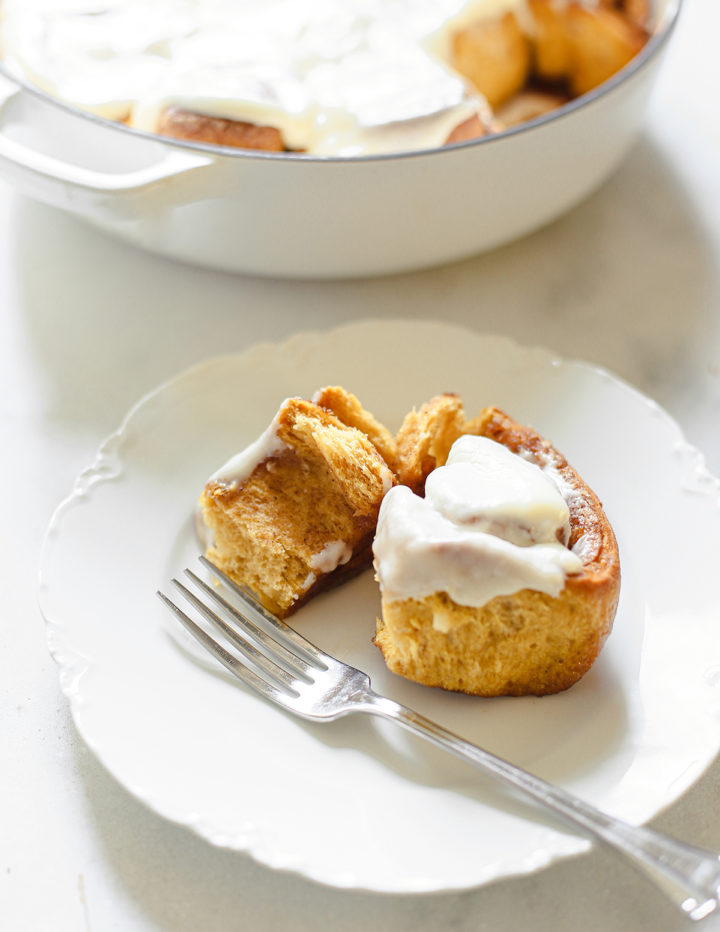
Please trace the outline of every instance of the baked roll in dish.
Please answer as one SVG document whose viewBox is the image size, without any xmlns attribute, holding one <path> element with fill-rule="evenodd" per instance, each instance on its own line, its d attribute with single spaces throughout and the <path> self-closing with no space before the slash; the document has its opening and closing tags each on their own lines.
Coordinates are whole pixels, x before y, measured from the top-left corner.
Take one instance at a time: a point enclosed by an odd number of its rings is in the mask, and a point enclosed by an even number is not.
<svg viewBox="0 0 720 932">
<path fill-rule="evenodd" d="M 234 120 L 207 115 L 183 108 L 170 106 L 161 111 L 157 118 L 155 130 L 158 134 L 197 143 L 276 152 L 287 151 L 281 132 L 276 127 L 260 125 L 251 122 Z"/>
<path fill-rule="evenodd" d="M 569 688 L 590 669 L 612 628 L 620 590 L 620 566 L 616 538 L 596 495 L 556 449 L 532 429 L 518 423 L 496 408 L 487 408 L 464 428 L 445 461 L 426 476 L 424 498 L 407 487 L 392 488 L 383 501 L 374 545 L 375 567 L 382 595 L 382 618 L 378 620 L 375 640 L 390 670 L 418 683 L 484 696 L 550 694 Z"/>
<path fill-rule="evenodd" d="M 130 0 L 93 3 L 63 0 L 0 0 L 0 54 L 8 71 L 71 105 L 142 131 L 193 143 L 269 152 L 352 158 L 437 148 L 486 136 L 550 111 L 607 80 L 638 54 L 650 36 L 650 0 L 413 0 L 351 0 L 333 7 L 319 0 L 266 0 L 262 3 Z"/>
<path fill-rule="evenodd" d="M 212 538 L 206 552 L 209 559 L 237 582 L 248 587 L 270 611 L 284 618 L 318 591 L 336 584 L 369 566 L 377 517 L 383 496 L 395 483 L 395 474 L 378 447 L 391 459 L 394 453 L 394 440 L 353 395 L 338 387 L 327 387 L 319 392 L 312 401 L 295 398 L 285 400 L 264 435 L 220 468 L 207 482 L 200 501 L 202 516 Z"/>
<path fill-rule="evenodd" d="M 281 130 L 274 126 L 216 117 L 178 107 L 169 106 L 160 112 L 152 129 L 159 134 L 190 142 L 270 152 L 305 152 L 302 148 L 292 148 L 286 141 Z M 475 139 L 498 130 L 487 108 L 478 107 L 478 112 L 456 125 L 441 144 L 446 145 Z"/>
</svg>

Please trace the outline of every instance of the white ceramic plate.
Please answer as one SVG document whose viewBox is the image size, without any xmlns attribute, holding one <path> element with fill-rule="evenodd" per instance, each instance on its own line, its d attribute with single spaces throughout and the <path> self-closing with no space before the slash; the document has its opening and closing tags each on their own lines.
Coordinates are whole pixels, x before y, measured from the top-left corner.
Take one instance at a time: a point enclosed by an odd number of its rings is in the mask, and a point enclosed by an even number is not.
<svg viewBox="0 0 720 932">
<path fill-rule="evenodd" d="M 343 383 L 393 429 L 408 409 L 442 390 L 457 391 L 471 413 L 494 403 L 548 435 L 599 493 L 619 537 L 624 585 L 614 632 L 596 664 L 579 684 L 557 697 L 485 700 L 419 687 L 388 673 L 371 642 L 379 602 L 371 572 L 315 600 L 295 616 L 294 625 L 330 652 L 370 672 L 375 688 L 415 708 L 461 734 L 632 822 L 644 822 L 679 796 L 703 771 L 720 745 L 720 646 L 717 635 L 716 573 L 720 560 L 719 485 L 673 423 L 655 404 L 602 370 L 438 323 L 361 322 L 324 334 L 302 334 L 279 346 L 261 345 L 242 355 L 215 359 L 193 368 L 142 400 L 103 446 L 51 523 L 42 557 L 41 600 L 53 653 L 81 735 L 116 778 L 154 810 L 228 849 L 246 850 L 265 865 L 293 870 L 327 884 L 397 893 L 470 888 L 502 876 L 531 871 L 587 848 L 589 841 L 507 796 L 471 768 L 391 726 L 360 716 L 325 725 L 304 723 L 266 703 L 197 653 L 154 594 L 198 554 L 192 528 L 193 506 L 208 474 L 264 429 L 284 396 L 309 394 L 322 384 Z"/>
</svg>

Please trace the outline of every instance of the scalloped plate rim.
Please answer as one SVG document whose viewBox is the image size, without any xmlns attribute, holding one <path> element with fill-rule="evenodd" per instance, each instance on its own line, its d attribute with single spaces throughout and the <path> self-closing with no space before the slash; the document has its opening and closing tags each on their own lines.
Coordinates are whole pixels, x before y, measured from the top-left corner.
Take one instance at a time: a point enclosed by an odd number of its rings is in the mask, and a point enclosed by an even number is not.
<svg viewBox="0 0 720 932">
<path fill-rule="evenodd" d="M 535 849 L 511 865 L 488 865 L 484 875 L 474 883 L 461 882 L 454 886 L 446 881 L 434 887 L 423 878 L 415 888 L 406 885 L 401 891 L 392 885 L 358 884 L 344 871 L 334 876 L 302 865 L 289 865 L 257 844 L 257 830 L 242 839 L 229 840 L 200 821 L 196 822 L 171 811 L 149 793 L 116 775 L 106 760 L 102 746 L 84 725 L 80 710 L 82 699 L 78 684 L 89 663 L 80 649 L 60 643 L 62 626 L 55 622 L 44 582 L 44 566 L 67 511 L 82 505 L 91 486 L 111 480 L 121 456 L 122 446 L 136 417 L 166 393 L 216 367 L 228 363 L 248 362 L 269 352 L 288 352 L 305 349 L 368 327 L 393 328 L 397 326 L 418 326 L 465 335 L 488 344 L 502 346 L 506 351 L 540 359 L 551 367 L 576 368 L 614 382 L 662 415 L 666 428 L 691 457 L 696 475 L 710 481 L 720 506 L 720 481 L 708 472 L 702 452 L 687 443 L 677 422 L 651 398 L 604 367 L 577 359 L 563 358 L 542 346 L 526 346 L 502 334 L 474 331 L 460 325 L 433 321 L 371 318 L 339 326 L 329 331 L 300 331 L 283 340 L 259 342 L 238 353 L 223 353 L 192 364 L 144 394 L 130 408 L 119 426 L 100 445 L 94 461 L 80 472 L 70 493 L 55 509 L 44 538 L 41 550 L 39 581 L 39 604 L 46 624 L 48 647 L 59 668 L 61 689 L 69 701 L 74 723 L 84 741 L 108 772 L 142 803 L 171 822 L 186 827 L 215 846 L 246 853 L 262 864 L 274 869 L 293 873 L 336 888 L 392 893 L 457 891 L 483 885 L 499 878 L 528 874 L 547 867 L 556 861 L 588 850 L 592 843 L 583 837 L 564 836 L 567 844 L 555 848 Z M 699 778 L 717 752 L 717 748 L 706 758 L 700 771 L 689 774 L 687 780 L 658 812 L 670 805 Z"/>
</svg>

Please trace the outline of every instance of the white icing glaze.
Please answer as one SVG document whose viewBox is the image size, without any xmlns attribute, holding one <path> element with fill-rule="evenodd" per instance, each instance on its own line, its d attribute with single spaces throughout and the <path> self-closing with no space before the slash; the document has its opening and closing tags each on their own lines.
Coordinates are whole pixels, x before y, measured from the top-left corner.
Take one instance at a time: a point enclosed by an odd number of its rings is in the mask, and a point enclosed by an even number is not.
<svg viewBox="0 0 720 932">
<path fill-rule="evenodd" d="M 63 100 L 111 119 L 128 119 L 137 128 L 155 131 L 159 113 L 170 104 L 209 115 L 277 127 L 288 146 L 317 154 L 355 155 L 440 146 L 455 127 L 476 113 L 486 118 L 486 101 L 447 65 L 452 32 L 468 23 L 512 9 L 521 11 L 526 0 L 263 0 L 39 0 L 2 0 L 2 49 L 7 66 Z"/>
<path fill-rule="evenodd" d="M 436 469 L 429 478 L 430 495 L 423 500 L 403 486 L 393 488 L 383 499 L 374 546 L 375 569 L 385 599 L 423 598 L 437 592 L 445 592 L 458 604 L 480 607 L 498 595 L 509 595 L 527 588 L 557 596 L 563 590 L 567 575 L 581 571 L 582 561 L 557 539 L 557 534 L 567 535 L 568 508 L 552 478 L 492 440 L 466 436 L 452 449 L 449 465 Z M 524 546 L 496 535 L 498 528 L 508 537 L 525 540 Z"/>
<path fill-rule="evenodd" d="M 500 444 L 487 438 L 467 435 L 457 439 L 450 452 L 445 467 L 430 474 L 426 482 L 425 497 L 434 509 L 458 525 L 489 533 L 521 546 L 542 542 L 567 542 L 570 532 L 568 506 L 554 479 L 535 464 L 519 457 Z"/>
<path fill-rule="evenodd" d="M 343 565 L 349 561 L 352 555 L 352 549 L 344 540 L 330 541 L 326 544 L 322 551 L 313 555 L 309 561 L 310 569 L 326 574 L 335 570 L 338 566 Z"/>
<path fill-rule="evenodd" d="M 257 440 L 232 457 L 212 475 L 208 481 L 229 487 L 242 484 L 252 473 L 259 464 L 269 458 L 279 455 L 289 447 L 279 438 L 277 432 L 277 414 L 271 423 Z"/>
</svg>

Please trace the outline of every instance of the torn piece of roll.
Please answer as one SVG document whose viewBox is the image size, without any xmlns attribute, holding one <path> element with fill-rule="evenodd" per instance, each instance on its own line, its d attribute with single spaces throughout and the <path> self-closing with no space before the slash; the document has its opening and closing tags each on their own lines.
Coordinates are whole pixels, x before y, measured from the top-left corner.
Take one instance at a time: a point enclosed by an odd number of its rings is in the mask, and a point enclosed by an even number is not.
<svg viewBox="0 0 720 932">
<path fill-rule="evenodd" d="M 338 387 L 326 387 L 311 400 L 287 398 L 262 436 L 227 462 L 208 479 L 199 503 L 211 539 L 206 553 L 209 559 L 238 583 L 248 587 L 268 609 L 280 617 L 285 617 L 317 593 L 370 566 L 372 541 L 382 498 L 397 480 L 386 459 L 394 456 L 394 442 L 389 432 L 366 411 L 355 396 Z"/>
</svg>

